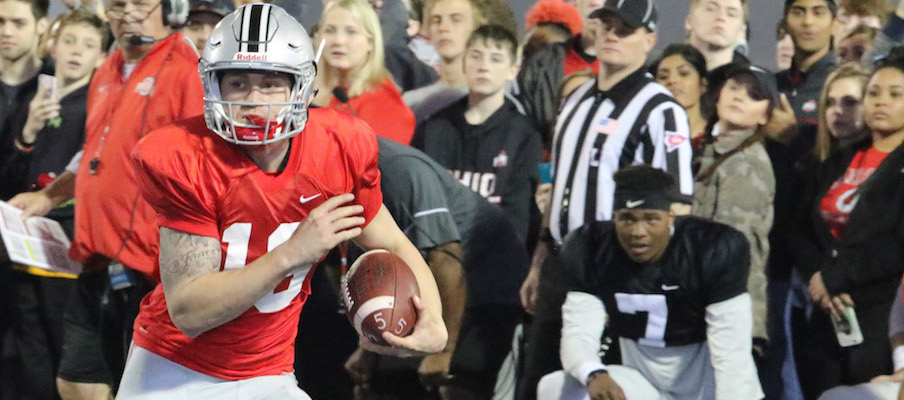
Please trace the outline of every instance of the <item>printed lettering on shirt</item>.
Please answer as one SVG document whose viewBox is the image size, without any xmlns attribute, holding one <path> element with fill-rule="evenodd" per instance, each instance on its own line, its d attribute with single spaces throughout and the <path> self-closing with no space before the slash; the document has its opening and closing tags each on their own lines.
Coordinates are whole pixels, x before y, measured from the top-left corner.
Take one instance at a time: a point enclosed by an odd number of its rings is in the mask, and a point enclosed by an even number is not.
<svg viewBox="0 0 904 400">
<path fill-rule="evenodd" d="M 853 188 L 840 195 L 836 202 L 836 207 L 840 212 L 848 214 L 851 212 L 856 205 L 859 199 L 858 188 Z M 846 214 L 844 219 L 845 223 L 847 219 L 847 215 Z"/>
<path fill-rule="evenodd" d="M 842 186 L 853 186 L 844 192 L 836 199 L 835 206 L 839 214 L 823 212 L 823 218 L 831 220 L 839 224 L 846 225 L 850 213 L 856 205 L 859 199 L 859 186 L 874 173 L 877 168 L 849 168 L 841 179 L 837 180 L 832 186 L 830 190 L 834 191 L 838 189 Z"/>
<path fill-rule="evenodd" d="M 838 187 L 843 184 L 857 186 L 859 186 L 875 172 L 876 168 L 859 168 L 855 169 L 848 169 L 842 179 L 832 184 L 832 189 L 836 189 Z"/>
<path fill-rule="evenodd" d="M 496 174 L 491 172 L 481 172 L 454 170 L 450 170 L 454 177 L 461 183 L 483 197 L 488 199 L 495 193 L 496 178 L 497 180 Z"/>
<path fill-rule="evenodd" d="M 820 215 L 827 224 L 832 234 L 837 238 L 842 238 L 851 213 L 858 203 L 862 187 L 877 169 L 887 154 L 870 148 L 859 152 L 855 155 L 845 173 L 835 181 L 823 197 L 820 203 Z"/>
</svg>

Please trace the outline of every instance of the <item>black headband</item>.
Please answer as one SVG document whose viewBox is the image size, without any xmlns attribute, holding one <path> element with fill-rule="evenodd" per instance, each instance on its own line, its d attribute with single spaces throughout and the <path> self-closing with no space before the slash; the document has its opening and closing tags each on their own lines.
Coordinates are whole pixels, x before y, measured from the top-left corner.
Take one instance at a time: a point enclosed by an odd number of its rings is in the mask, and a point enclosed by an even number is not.
<svg viewBox="0 0 904 400">
<path fill-rule="evenodd" d="M 670 211 L 672 203 L 676 201 L 675 197 L 666 191 L 662 190 L 649 190 L 639 191 L 617 190 L 614 195 L 613 210 L 630 209 L 652 209 L 657 210 Z"/>
</svg>

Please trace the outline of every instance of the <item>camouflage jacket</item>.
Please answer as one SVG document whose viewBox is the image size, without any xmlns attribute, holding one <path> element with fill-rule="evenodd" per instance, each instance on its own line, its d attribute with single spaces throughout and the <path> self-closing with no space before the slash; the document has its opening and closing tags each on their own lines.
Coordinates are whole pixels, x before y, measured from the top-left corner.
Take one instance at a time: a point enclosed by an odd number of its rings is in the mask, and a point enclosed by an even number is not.
<svg viewBox="0 0 904 400">
<path fill-rule="evenodd" d="M 762 143 L 757 142 L 731 155 L 721 163 L 709 177 L 699 177 L 695 183 L 692 214 L 729 225 L 743 233 L 750 243 L 751 269 L 748 287 L 754 305 L 754 337 L 765 337 L 766 287 L 765 265 L 769 254 L 768 234 L 773 223 L 773 203 L 775 192 L 775 179 L 771 163 Z M 707 171 L 717 158 L 737 148 L 754 135 L 754 130 L 742 132 L 733 132 L 720 134 L 714 143 L 706 146 L 696 162 L 700 165 L 699 171 Z"/>
</svg>

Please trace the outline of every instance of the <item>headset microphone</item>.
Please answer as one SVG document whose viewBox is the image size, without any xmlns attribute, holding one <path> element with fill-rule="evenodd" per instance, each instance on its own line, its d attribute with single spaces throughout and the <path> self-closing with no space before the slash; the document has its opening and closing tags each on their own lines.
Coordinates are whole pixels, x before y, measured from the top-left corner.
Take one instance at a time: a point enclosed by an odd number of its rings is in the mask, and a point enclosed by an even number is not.
<svg viewBox="0 0 904 400">
<path fill-rule="evenodd" d="M 128 37 L 128 41 L 129 45 L 134 46 L 140 46 L 152 44 L 156 43 L 156 40 L 152 37 L 141 35 L 133 35 Z"/>
<path fill-rule="evenodd" d="M 355 111 L 349 102 L 349 98 L 347 93 L 341 86 L 336 86 L 332 91 L 332 93 L 340 103 L 344 103 L 349 109 L 354 116 L 357 117 L 357 115 Z"/>
</svg>

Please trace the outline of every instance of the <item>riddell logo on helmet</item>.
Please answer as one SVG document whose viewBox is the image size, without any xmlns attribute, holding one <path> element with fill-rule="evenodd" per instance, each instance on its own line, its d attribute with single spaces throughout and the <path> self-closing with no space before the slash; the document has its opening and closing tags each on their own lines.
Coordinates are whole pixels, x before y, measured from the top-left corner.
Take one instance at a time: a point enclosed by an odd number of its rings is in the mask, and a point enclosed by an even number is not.
<svg viewBox="0 0 904 400">
<path fill-rule="evenodd" d="M 240 52 L 235 54 L 234 60 L 243 61 L 267 61 L 267 54 L 249 53 L 244 53 Z"/>
</svg>

